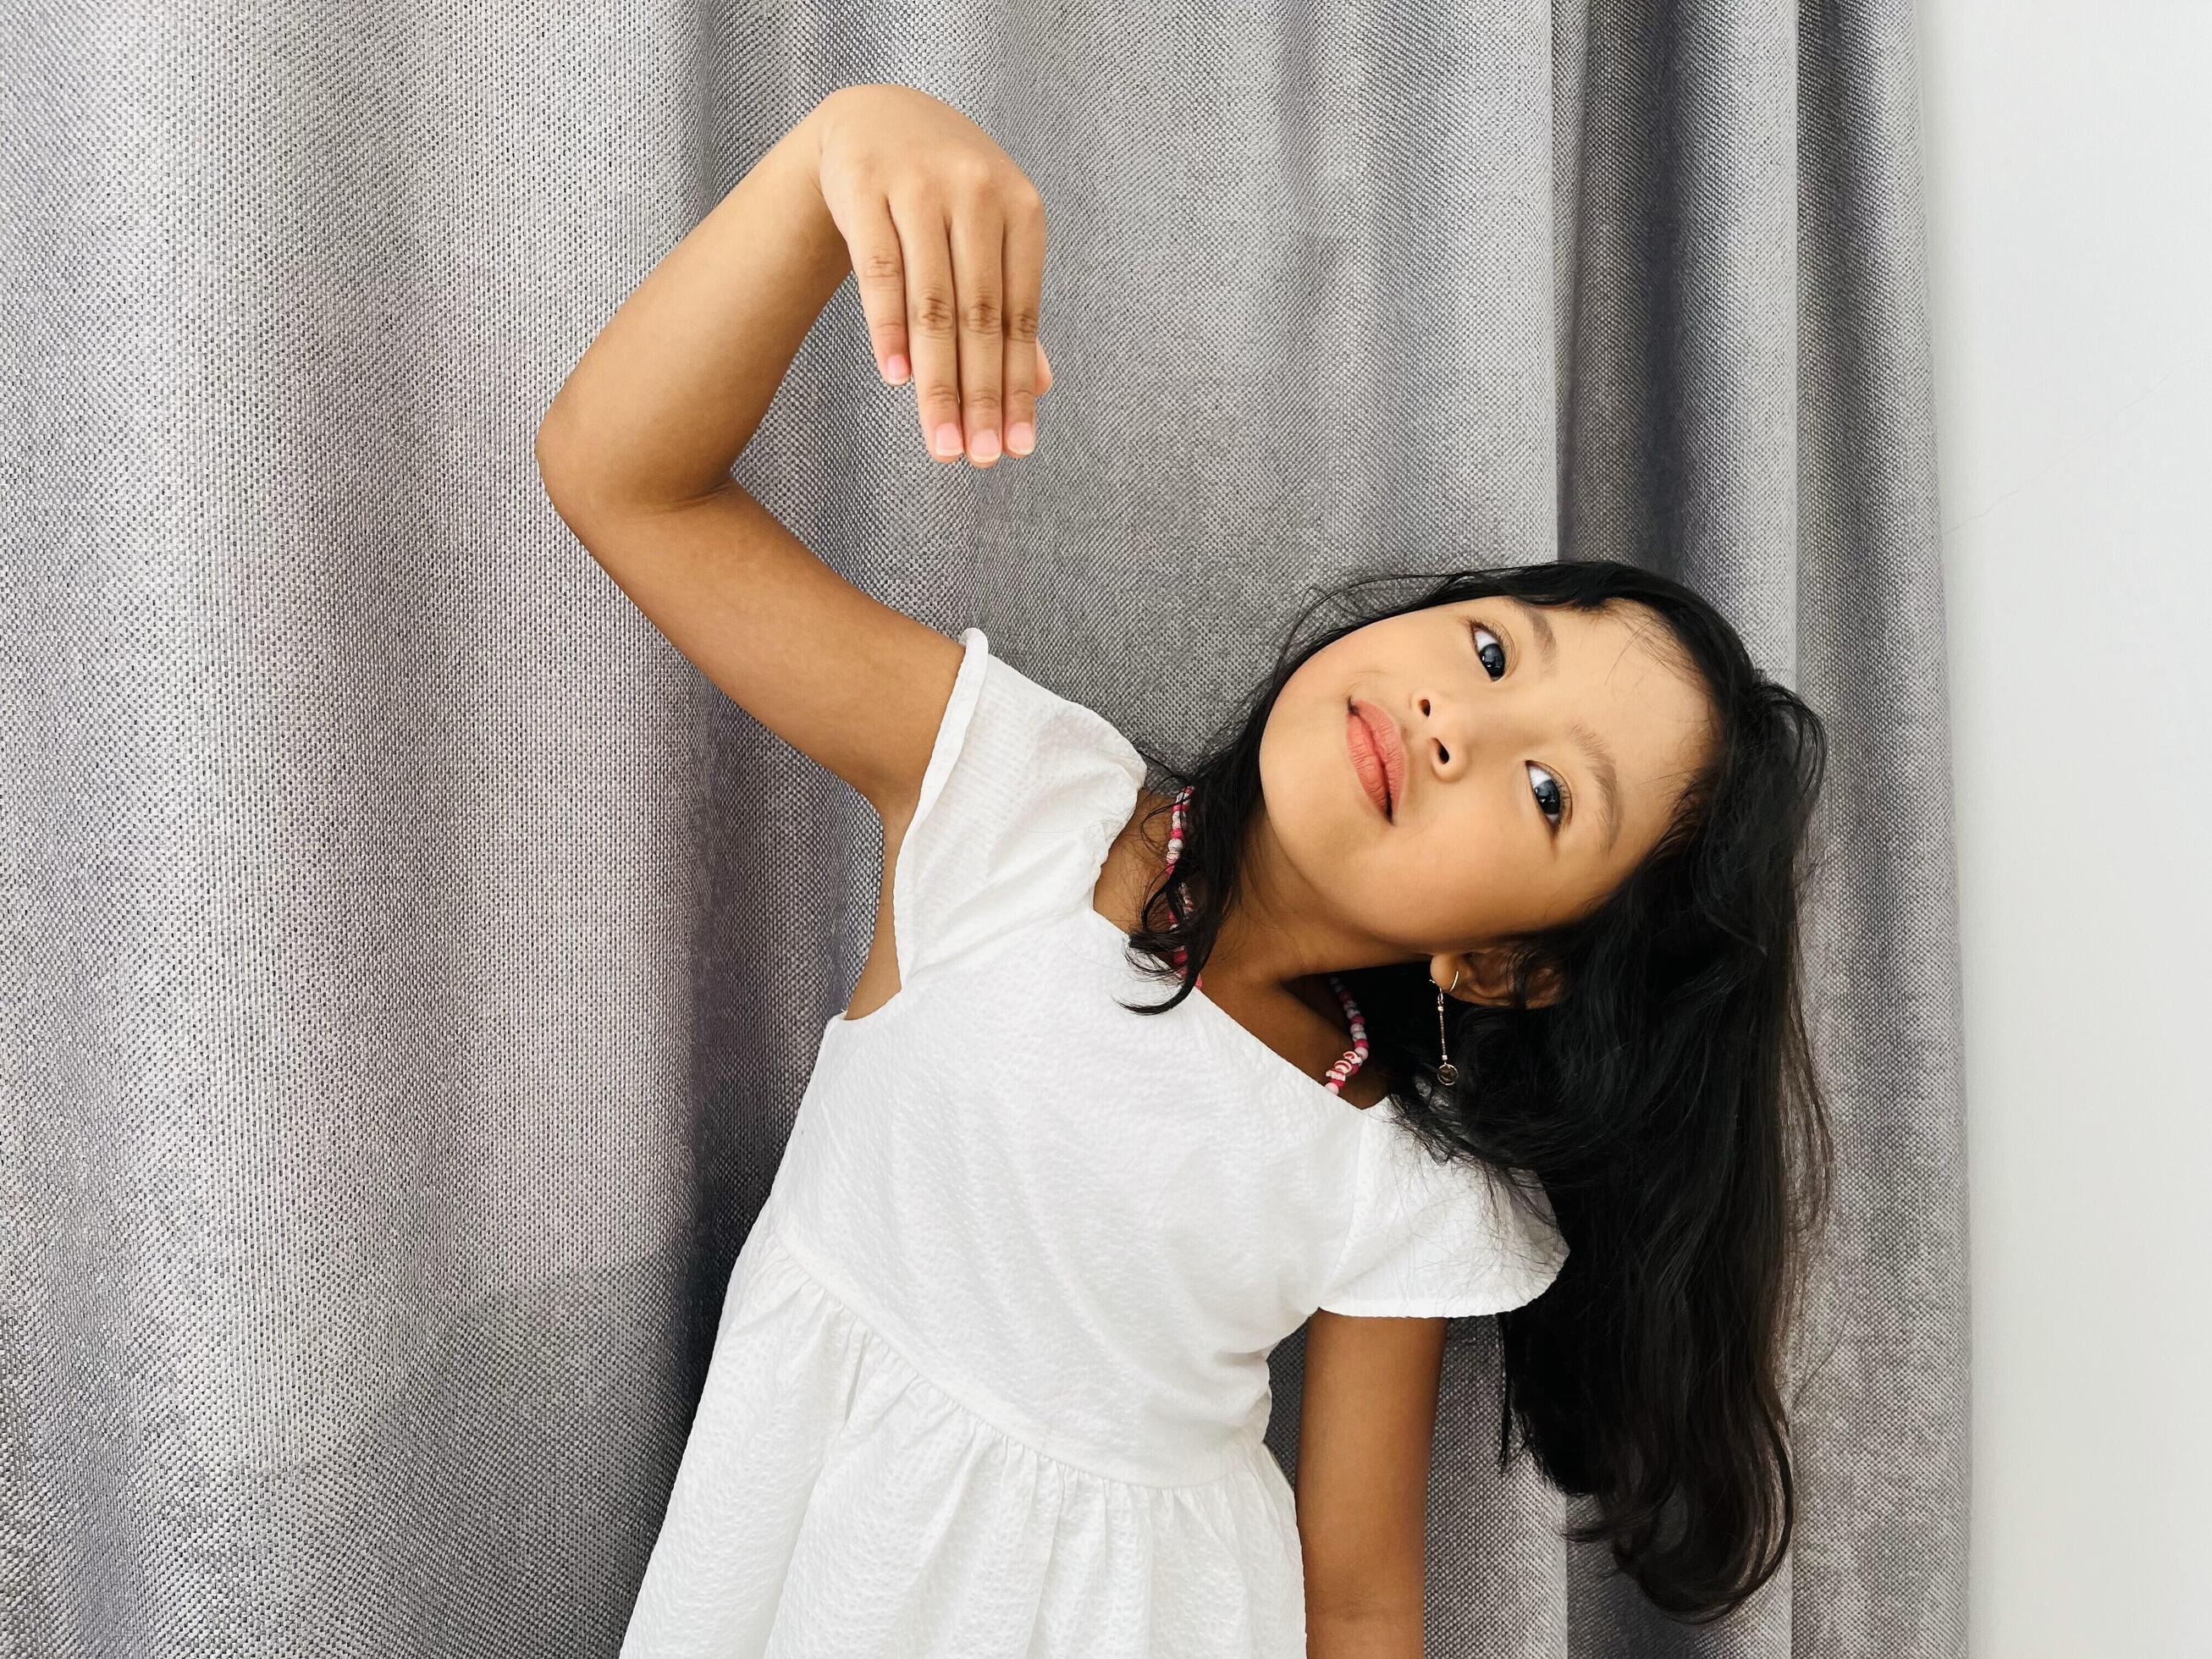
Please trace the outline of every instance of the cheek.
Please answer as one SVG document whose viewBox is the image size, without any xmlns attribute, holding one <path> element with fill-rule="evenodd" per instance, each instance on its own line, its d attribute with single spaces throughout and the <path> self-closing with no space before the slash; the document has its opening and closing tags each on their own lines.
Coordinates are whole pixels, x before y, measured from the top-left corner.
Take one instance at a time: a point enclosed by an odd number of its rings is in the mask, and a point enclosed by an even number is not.
<svg viewBox="0 0 2212 1659">
<path fill-rule="evenodd" d="M 1412 835 L 1390 848 L 1387 866 L 1376 869 L 1371 884 L 1376 899 L 1401 928 L 1458 939 L 1526 927 L 1557 877 L 1524 826 L 1498 823 L 1493 807 L 1457 814 L 1450 823 Z"/>
<path fill-rule="evenodd" d="M 1261 738 L 1258 759 L 1262 797 L 1277 838 L 1286 847 L 1310 857 L 1339 856 L 1357 842 L 1361 821 L 1346 809 L 1364 805 L 1358 798 L 1346 798 L 1346 788 L 1358 781 L 1350 773 L 1349 751 L 1340 756 L 1331 744 L 1341 748 L 1341 734 L 1328 732 L 1325 709 L 1291 708 L 1279 702 Z"/>
</svg>

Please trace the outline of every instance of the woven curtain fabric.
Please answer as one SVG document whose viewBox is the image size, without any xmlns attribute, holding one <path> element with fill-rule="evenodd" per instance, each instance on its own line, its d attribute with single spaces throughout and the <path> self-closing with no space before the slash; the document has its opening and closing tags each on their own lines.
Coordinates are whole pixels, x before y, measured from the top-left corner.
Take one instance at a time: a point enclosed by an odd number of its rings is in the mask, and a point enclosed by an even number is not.
<svg viewBox="0 0 2212 1659">
<path fill-rule="evenodd" d="M 869 810 L 720 697 L 596 569 L 544 500 L 530 441 L 553 391 L 627 292 L 823 92 L 859 81 L 911 83 L 969 112 L 1030 173 L 1052 215 L 1042 328 L 1057 372 L 1035 457 L 979 471 L 927 459 L 909 392 L 879 384 L 849 282 L 807 341 L 737 476 L 839 570 L 948 635 L 973 622 L 1016 666 L 1171 751 L 1256 677 L 1309 591 L 1358 572 L 1606 556 L 1662 566 L 1722 601 L 1765 662 L 1828 715 L 1835 744 L 1808 948 L 1843 1179 L 1798 1370 L 1800 1530 L 1789 1571 L 1725 1625 L 1681 1629 L 1553 1529 L 1575 1514 L 1527 1466 L 1493 1468 L 1490 1333 L 1452 1353 L 1433 1472 L 1430 1651 L 1492 1656 L 1951 1655 L 1964 1651 L 1965 1201 L 1940 583 L 1909 0 L 1216 6 L 312 6 L 34 4 L 0 35 L 0 189 L 8 1030 L 0 1187 L 0 1651 L 14 1656 L 612 1654 L 684 1443 L 729 1267 L 770 1184 L 823 1019 L 844 1004 L 873 925 L 880 849 Z M 1272 1446 L 1294 1472 L 1303 1336 L 1278 1350 Z"/>
</svg>

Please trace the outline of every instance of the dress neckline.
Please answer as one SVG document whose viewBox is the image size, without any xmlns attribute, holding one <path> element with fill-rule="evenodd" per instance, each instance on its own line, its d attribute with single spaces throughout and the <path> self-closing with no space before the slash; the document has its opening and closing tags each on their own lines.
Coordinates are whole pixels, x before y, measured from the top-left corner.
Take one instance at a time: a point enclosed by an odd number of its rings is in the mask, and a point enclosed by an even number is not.
<svg viewBox="0 0 2212 1659">
<path fill-rule="evenodd" d="M 1184 1001 L 1196 1005 L 1231 1034 L 1231 1041 L 1247 1048 L 1265 1067 L 1295 1081 L 1333 1109 L 1363 1119 L 1375 1113 L 1392 1098 L 1388 1090 L 1370 1106 L 1363 1106 L 1329 1089 L 1268 1045 L 1203 991 L 1194 985 Z M 1127 951 L 1131 937 L 1113 920 L 1097 909 L 1088 896 L 1081 908 L 1087 917 Z"/>
</svg>

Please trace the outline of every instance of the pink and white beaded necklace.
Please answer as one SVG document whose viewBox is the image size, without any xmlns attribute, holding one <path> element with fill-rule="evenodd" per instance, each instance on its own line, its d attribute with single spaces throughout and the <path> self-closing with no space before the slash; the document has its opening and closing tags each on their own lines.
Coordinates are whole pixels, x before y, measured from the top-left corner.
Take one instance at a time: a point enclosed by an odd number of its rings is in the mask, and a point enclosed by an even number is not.
<svg viewBox="0 0 2212 1659">
<path fill-rule="evenodd" d="M 1322 1086 L 1341 1095 L 1343 1085 L 1359 1070 L 1370 1051 L 1364 1023 L 1355 1002 L 1338 975 L 1330 974 L 1327 981 L 1342 1004 L 1353 1040 L 1352 1048 L 1328 1070 Z M 1187 804 L 1193 792 L 1188 785 L 1174 796 L 1170 836 L 1167 845 L 1164 873 L 1171 878 L 1182 847 Z M 1178 945 L 1173 949 L 1173 958 L 1179 966 L 1187 959 L 1187 951 Z M 1196 989 L 1203 990 L 1203 972 L 1195 980 Z"/>
</svg>

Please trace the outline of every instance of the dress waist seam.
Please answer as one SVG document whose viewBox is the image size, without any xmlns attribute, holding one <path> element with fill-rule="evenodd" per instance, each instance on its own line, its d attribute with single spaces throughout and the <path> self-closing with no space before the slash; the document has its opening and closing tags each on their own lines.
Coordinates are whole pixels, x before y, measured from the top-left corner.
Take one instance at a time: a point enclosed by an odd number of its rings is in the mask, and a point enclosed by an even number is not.
<svg viewBox="0 0 2212 1659">
<path fill-rule="evenodd" d="M 1171 1489 L 1208 1486 L 1230 1474 L 1262 1437 L 1249 1427 L 1236 1431 L 1217 1449 L 1181 1460 L 1188 1473 L 1175 1478 L 1163 1478 L 1155 1468 L 1126 1461 L 1112 1452 L 1060 1433 L 1012 1405 L 966 1384 L 948 1380 L 916 1359 L 900 1340 L 891 1337 L 834 1267 L 799 1241 L 770 1204 L 764 1206 L 758 1220 L 767 1226 L 776 1245 L 817 1287 L 884 1346 L 902 1366 L 1004 1437 L 1037 1455 L 1084 1476 L 1125 1484 Z"/>
</svg>

